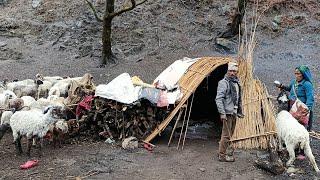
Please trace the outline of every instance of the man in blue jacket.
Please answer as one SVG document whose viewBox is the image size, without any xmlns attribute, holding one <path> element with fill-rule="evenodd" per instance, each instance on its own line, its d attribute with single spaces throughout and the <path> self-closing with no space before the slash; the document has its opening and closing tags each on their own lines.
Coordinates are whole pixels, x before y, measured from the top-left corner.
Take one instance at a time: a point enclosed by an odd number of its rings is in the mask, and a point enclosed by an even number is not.
<svg viewBox="0 0 320 180">
<path fill-rule="evenodd" d="M 238 72 L 238 64 L 234 62 L 230 62 L 228 65 L 228 69 L 227 73 L 223 79 L 219 81 L 217 89 L 217 94 L 215 99 L 218 111 L 220 114 L 220 118 L 223 123 L 221 138 L 219 145 L 219 161 L 228 162 L 232 162 L 235 160 L 233 156 L 233 147 L 231 153 L 227 156 L 227 150 L 230 145 L 230 139 L 235 129 L 237 116 L 241 118 L 243 117 L 242 108 L 241 88 L 239 80 L 237 76 Z"/>
</svg>

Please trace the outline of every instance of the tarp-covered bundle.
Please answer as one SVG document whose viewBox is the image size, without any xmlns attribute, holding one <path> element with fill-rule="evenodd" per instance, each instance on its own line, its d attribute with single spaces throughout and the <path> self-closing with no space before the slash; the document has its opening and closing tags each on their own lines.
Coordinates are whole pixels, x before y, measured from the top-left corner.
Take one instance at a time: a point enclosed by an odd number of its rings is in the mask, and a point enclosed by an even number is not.
<svg viewBox="0 0 320 180">
<path fill-rule="evenodd" d="M 188 58 L 184 58 L 176 61 L 163 71 L 154 81 L 152 85 L 149 85 L 143 82 L 135 76 L 136 77 L 131 77 L 128 73 L 124 73 L 120 75 L 107 84 L 98 85 L 95 92 L 95 96 L 114 100 L 126 104 L 130 104 L 135 102 L 141 99 L 147 99 L 152 103 L 159 107 L 165 107 L 170 104 L 174 104 L 179 101 L 183 94 L 182 94 L 178 85 L 178 82 L 180 79 L 191 65 L 196 62 L 200 58 L 192 59 Z"/>
</svg>

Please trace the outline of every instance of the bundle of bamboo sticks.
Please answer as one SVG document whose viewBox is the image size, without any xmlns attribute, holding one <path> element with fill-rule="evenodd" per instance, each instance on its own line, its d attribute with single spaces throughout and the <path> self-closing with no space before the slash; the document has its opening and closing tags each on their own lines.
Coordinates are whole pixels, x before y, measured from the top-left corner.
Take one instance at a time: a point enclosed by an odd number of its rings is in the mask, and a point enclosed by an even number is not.
<svg viewBox="0 0 320 180">
<path fill-rule="evenodd" d="M 268 146 L 268 142 L 269 138 L 273 138 L 275 131 L 275 112 L 274 107 L 269 97 L 270 97 L 264 84 L 258 79 L 253 77 L 253 54 L 256 43 L 255 32 L 257 25 L 258 20 L 259 22 L 259 16 L 256 15 L 249 29 L 244 23 L 245 29 L 245 34 L 242 38 L 242 42 L 239 49 L 239 71 L 239 76 L 241 83 L 242 87 L 243 109 L 245 116 L 243 119 L 238 119 L 236 126 L 235 131 L 231 140 L 235 148 L 241 148 L 245 149 L 258 148 L 266 149 Z M 253 13 L 257 13 L 257 10 Z M 244 20 L 246 22 L 246 16 Z"/>
<path fill-rule="evenodd" d="M 268 147 L 268 138 L 275 134 L 275 117 L 274 108 L 272 102 L 268 98 L 268 93 L 265 86 L 261 82 L 261 81 L 253 77 L 252 69 L 252 65 L 249 61 L 245 60 L 241 60 L 239 66 L 239 77 L 241 81 L 242 85 L 243 110 L 245 115 L 244 119 L 238 119 L 234 134 L 232 138 L 233 144 L 236 148 L 242 148 L 247 149 L 256 148 L 260 148 L 264 149 Z"/>
</svg>

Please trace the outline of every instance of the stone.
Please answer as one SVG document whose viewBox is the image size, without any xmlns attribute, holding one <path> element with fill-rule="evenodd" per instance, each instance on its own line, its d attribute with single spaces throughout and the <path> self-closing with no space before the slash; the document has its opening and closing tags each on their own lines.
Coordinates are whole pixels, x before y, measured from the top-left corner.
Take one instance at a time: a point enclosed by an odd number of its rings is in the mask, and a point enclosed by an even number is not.
<svg viewBox="0 0 320 180">
<path fill-rule="evenodd" d="M 280 25 L 282 20 L 282 16 L 280 15 L 278 15 L 274 17 L 273 22 L 279 25 Z"/>
<path fill-rule="evenodd" d="M 5 42 L 0 42 L 0 47 L 3 47 L 7 45 L 7 43 Z"/>
<path fill-rule="evenodd" d="M 303 170 L 299 168 L 290 167 L 287 169 L 287 173 L 290 174 L 302 174 L 305 172 Z"/>
<path fill-rule="evenodd" d="M 225 38 L 216 38 L 216 44 L 221 46 L 228 50 L 235 51 L 235 50 L 237 46 L 237 44 L 235 42 Z"/>
<path fill-rule="evenodd" d="M 274 32 L 278 31 L 279 29 L 280 31 L 280 28 L 279 24 L 275 23 L 276 22 L 272 22 L 272 27 L 271 27 Z"/>
<path fill-rule="evenodd" d="M 115 140 L 114 140 L 109 137 L 109 139 L 108 137 L 105 141 L 105 143 L 111 144 L 115 143 Z"/>
<path fill-rule="evenodd" d="M 220 11 L 220 15 L 224 15 L 229 14 L 231 9 L 230 5 L 225 5 L 221 7 Z"/>
<path fill-rule="evenodd" d="M 76 21 L 76 26 L 79 28 L 81 28 L 83 24 L 83 21 L 78 21 L 77 23 Z"/>
<path fill-rule="evenodd" d="M 38 8 L 36 7 L 40 6 L 41 2 L 41 0 L 32 0 L 32 7 L 34 8 Z"/>
<path fill-rule="evenodd" d="M 125 139 L 124 139 L 122 143 L 122 148 L 125 149 L 134 149 L 138 148 L 138 141 L 136 137 L 129 137 Z"/>
<path fill-rule="evenodd" d="M 205 172 L 207 170 L 204 168 L 200 168 L 198 169 L 202 172 Z"/>
<path fill-rule="evenodd" d="M 137 29 L 133 30 L 133 32 L 140 36 L 143 36 L 144 32 L 143 33 L 143 29 Z"/>
<path fill-rule="evenodd" d="M 75 60 L 76 59 L 80 58 L 80 56 L 81 55 L 77 54 L 75 55 L 74 56 Z"/>
<path fill-rule="evenodd" d="M 269 158 L 269 153 L 265 151 L 257 151 L 257 153 L 256 154 L 259 159 L 265 159 Z"/>
</svg>

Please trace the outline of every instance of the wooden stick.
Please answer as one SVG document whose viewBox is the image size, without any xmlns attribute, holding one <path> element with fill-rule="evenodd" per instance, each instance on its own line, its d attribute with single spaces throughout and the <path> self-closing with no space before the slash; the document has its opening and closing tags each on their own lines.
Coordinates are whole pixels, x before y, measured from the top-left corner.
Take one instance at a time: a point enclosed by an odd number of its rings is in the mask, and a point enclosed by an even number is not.
<svg viewBox="0 0 320 180">
<path fill-rule="evenodd" d="M 177 119 L 173 128 L 172 131 L 171 135 L 169 139 L 168 146 L 169 147 L 174 133 L 178 123 L 181 117 L 183 110 L 184 109 L 180 108 L 180 111 L 178 115 Z"/>
<path fill-rule="evenodd" d="M 246 137 L 229 140 L 232 141 L 230 142 L 237 141 L 253 138 L 263 136 L 273 135 L 277 133 L 273 131 L 269 132 L 267 132 L 263 134 L 254 135 Z"/>
<path fill-rule="evenodd" d="M 190 106 L 189 111 L 187 122 L 185 132 L 183 141 L 182 150 L 184 149 L 184 146 L 187 132 L 190 118 L 191 113 L 192 109 L 193 102 L 194 98 L 194 92 L 193 94 Z"/>
<path fill-rule="evenodd" d="M 314 138 L 320 140 L 320 133 L 313 131 L 308 133 L 310 134 L 309 135 Z"/>
<path fill-rule="evenodd" d="M 315 136 L 310 134 L 310 136 L 316 139 L 320 140 L 320 137 Z"/>
<path fill-rule="evenodd" d="M 79 104 L 72 104 L 68 105 L 64 105 L 69 107 L 72 106 L 77 106 Z"/>
<path fill-rule="evenodd" d="M 182 136 L 184 125 L 186 118 L 187 111 L 188 107 L 187 109 L 188 105 L 188 99 L 187 101 L 187 105 L 184 116 L 182 127 L 180 133 L 179 142 L 178 140 L 177 149 L 178 151 L 179 147 Z"/>
</svg>

